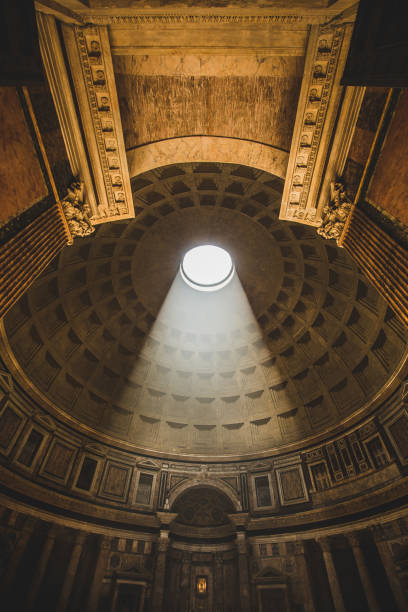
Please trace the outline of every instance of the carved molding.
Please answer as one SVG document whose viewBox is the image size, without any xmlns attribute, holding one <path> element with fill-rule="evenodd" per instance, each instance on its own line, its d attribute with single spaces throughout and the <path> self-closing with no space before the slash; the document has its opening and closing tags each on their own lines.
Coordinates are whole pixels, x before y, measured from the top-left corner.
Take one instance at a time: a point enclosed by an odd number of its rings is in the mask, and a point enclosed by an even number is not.
<svg viewBox="0 0 408 612">
<path fill-rule="evenodd" d="M 330 199 L 328 203 L 323 209 L 321 223 L 317 230 L 318 234 L 327 239 L 334 239 L 339 240 L 343 232 L 347 220 L 352 209 L 352 203 L 346 192 L 344 184 L 339 181 L 337 182 L 332 182 L 331 189 Z"/>
<path fill-rule="evenodd" d="M 63 32 L 86 139 L 98 197 L 97 210 L 91 221 L 96 223 L 134 217 L 134 211 L 121 122 L 107 28 L 94 26 L 80 27 L 63 25 Z"/>
<path fill-rule="evenodd" d="M 44 66 L 53 99 L 73 176 L 78 176 L 85 186 L 86 198 L 91 208 L 93 214 L 97 214 L 97 203 L 84 144 L 72 94 L 55 20 L 53 16 L 37 12 L 37 19 L 40 48 Z"/>
<path fill-rule="evenodd" d="M 95 228 L 93 226 L 90 219 L 91 210 L 84 198 L 84 187 L 83 183 L 75 182 L 68 189 L 68 193 L 61 202 L 62 209 L 67 222 L 72 237 L 84 237 L 94 232 Z"/>
<path fill-rule="evenodd" d="M 317 206 L 317 216 L 321 217 L 321 212 L 326 205 L 330 197 L 331 189 L 331 184 L 343 175 L 344 170 L 354 133 L 366 87 L 346 87 L 345 93 L 341 108 L 340 114 L 336 125 L 334 137 L 321 185 L 319 198 Z"/>
<path fill-rule="evenodd" d="M 339 84 L 348 49 L 351 32 L 351 25 L 342 25 L 334 27 L 312 26 L 306 58 L 305 68 L 291 148 L 280 214 L 281 219 L 295 221 L 314 226 L 319 226 L 320 222 L 317 205 L 317 199 L 323 171 L 340 100 L 341 88 Z"/>
<path fill-rule="evenodd" d="M 322 14 L 314 15 L 240 15 L 204 14 L 163 14 L 114 15 L 103 15 L 89 14 L 87 17 L 91 23 L 101 25 L 174 25 L 178 24 L 182 25 L 195 24 L 219 24 L 268 25 L 272 24 L 283 25 L 295 25 L 313 23 L 321 23 L 327 20 L 327 16 Z"/>
</svg>

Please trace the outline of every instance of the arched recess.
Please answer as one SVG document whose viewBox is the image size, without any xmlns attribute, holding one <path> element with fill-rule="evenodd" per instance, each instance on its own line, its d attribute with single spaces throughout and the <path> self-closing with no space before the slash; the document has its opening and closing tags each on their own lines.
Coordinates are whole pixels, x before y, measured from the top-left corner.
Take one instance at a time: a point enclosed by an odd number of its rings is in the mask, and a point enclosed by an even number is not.
<svg viewBox="0 0 408 612">
<path fill-rule="evenodd" d="M 289 153 L 283 150 L 257 142 L 246 140 L 213 136 L 186 136 L 188 137 L 174 138 L 160 141 L 138 147 L 127 152 L 127 156 L 130 178 L 158 167 L 172 164 L 192 162 L 234 163 L 259 169 L 285 179 Z"/>
<path fill-rule="evenodd" d="M 169 505 L 171 509 L 179 497 L 188 490 L 192 490 L 196 488 L 213 488 L 217 490 L 228 497 L 228 498 L 233 504 L 235 511 L 241 512 L 242 508 L 240 500 L 237 494 L 225 483 L 220 480 L 212 480 L 210 481 L 202 480 L 195 478 L 197 479 L 189 479 L 185 482 L 182 482 L 171 490 L 168 497 Z"/>
</svg>

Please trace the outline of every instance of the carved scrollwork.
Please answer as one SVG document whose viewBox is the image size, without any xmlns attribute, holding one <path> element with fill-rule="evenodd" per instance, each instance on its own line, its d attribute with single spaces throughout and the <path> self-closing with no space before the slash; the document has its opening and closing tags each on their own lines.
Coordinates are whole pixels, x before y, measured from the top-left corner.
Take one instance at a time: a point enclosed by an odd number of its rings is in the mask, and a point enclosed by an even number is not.
<svg viewBox="0 0 408 612">
<path fill-rule="evenodd" d="M 324 208 L 322 212 L 322 221 L 320 226 L 317 230 L 318 234 L 327 239 L 339 239 L 343 231 L 346 222 L 352 208 L 352 203 L 347 193 L 344 185 L 341 181 L 331 182 L 331 188 L 330 201 Z"/>
<path fill-rule="evenodd" d="M 68 193 L 61 202 L 62 208 L 68 224 L 71 235 L 74 237 L 78 236 L 83 237 L 93 233 L 95 229 L 90 220 L 91 209 L 84 200 L 84 185 L 80 182 L 74 182 L 68 189 Z"/>
</svg>

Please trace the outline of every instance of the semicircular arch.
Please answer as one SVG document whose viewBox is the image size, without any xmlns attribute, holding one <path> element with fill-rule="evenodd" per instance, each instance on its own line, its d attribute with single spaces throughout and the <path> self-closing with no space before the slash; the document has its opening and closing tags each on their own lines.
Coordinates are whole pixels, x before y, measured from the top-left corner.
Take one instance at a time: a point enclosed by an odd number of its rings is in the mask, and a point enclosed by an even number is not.
<svg viewBox="0 0 408 612">
<path fill-rule="evenodd" d="M 153 169 L 171 164 L 175 164 L 191 162 L 196 163 L 230 163 L 253 167 L 270 173 L 283 179 L 285 178 L 289 154 L 281 149 L 264 144 L 259 142 L 228 137 L 208 136 L 188 136 L 163 140 L 140 146 L 127 152 L 127 156 L 130 178 Z"/>
<path fill-rule="evenodd" d="M 172 508 L 180 496 L 189 490 L 200 488 L 211 488 L 215 489 L 228 497 L 228 498 L 233 504 L 235 511 L 240 512 L 242 508 L 240 500 L 237 494 L 233 490 L 233 489 L 219 479 L 212 480 L 210 481 L 198 479 L 189 479 L 188 481 L 182 482 L 171 490 L 168 497 L 168 501 L 170 509 Z"/>
</svg>

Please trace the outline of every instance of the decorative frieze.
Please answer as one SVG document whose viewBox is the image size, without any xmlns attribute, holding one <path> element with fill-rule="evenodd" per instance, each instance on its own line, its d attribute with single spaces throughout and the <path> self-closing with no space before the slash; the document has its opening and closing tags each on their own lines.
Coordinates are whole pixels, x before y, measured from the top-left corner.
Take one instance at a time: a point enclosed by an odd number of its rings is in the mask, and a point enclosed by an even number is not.
<svg viewBox="0 0 408 612">
<path fill-rule="evenodd" d="M 296 221 L 317 227 L 320 223 L 317 207 L 317 198 L 323 169 L 340 98 L 340 90 L 339 82 L 350 35 L 349 26 L 341 25 L 336 27 L 320 26 L 312 26 L 306 58 L 304 75 L 293 136 L 280 214 L 281 219 Z"/>
<path fill-rule="evenodd" d="M 320 23 L 326 20 L 326 15 L 238 15 L 204 14 L 154 14 L 124 15 L 114 15 L 110 14 L 100 15 L 93 14 L 88 16 L 91 23 L 101 25 L 134 25 L 138 26 L 149 25 L 176 25 L 207 24 L 222 25 L 226 24 L 261 25 L 296 25 L 312 23 Z"/>
</svg>

